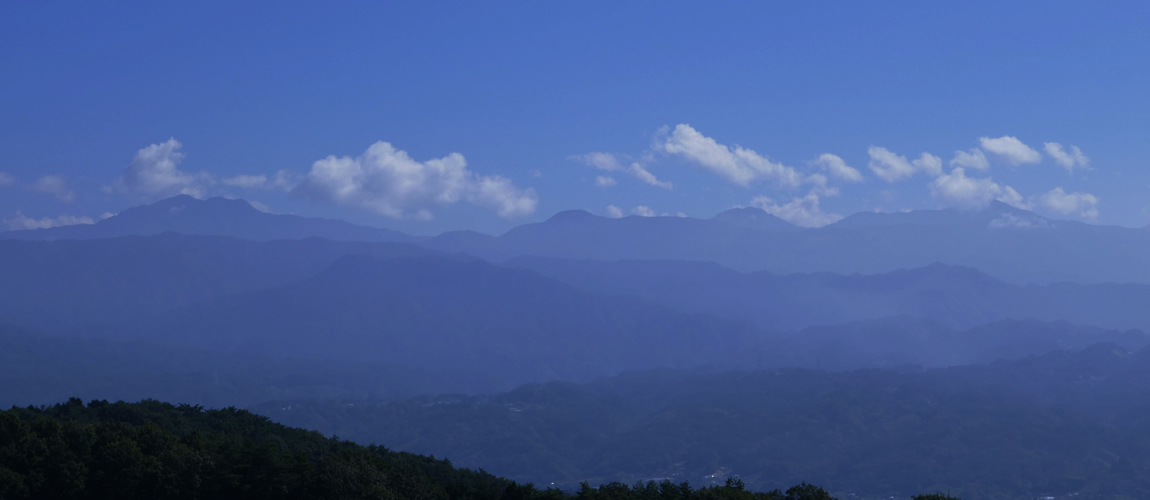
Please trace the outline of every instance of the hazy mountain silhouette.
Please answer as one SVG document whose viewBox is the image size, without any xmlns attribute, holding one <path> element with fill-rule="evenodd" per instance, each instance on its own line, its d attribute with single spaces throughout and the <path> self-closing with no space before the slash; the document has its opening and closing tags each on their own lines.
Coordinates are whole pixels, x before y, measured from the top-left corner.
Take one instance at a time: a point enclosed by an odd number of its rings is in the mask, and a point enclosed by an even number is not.
<svg viewBox="0 0 1150 500">
<path fill-rule="evenodd" d="M 1047 283 L 1066 281 L 1085 283 L 1150 282 L 1150 233 L 1144 230 L 1047 219 L 997 202 L 983 211 L 929 210 L 888 214 L 859 214 L 819 229 L 762 230 L 715 220 L 672 217 L 629 217 L 610 219 L 579 211 L 560 212 L 545 222 L 521 225 L 495 238 L 464 238 L 451 234 L 421 242 L 428 247 L 461 251 L 496 260 L 526 255 L 597 260 L 652 259 L 705 261 L 742 271 L 859 273 L 874 274 L 925 266 L 936 262 L 973 267 L 1013 283 Z"/>
<path fill-rule="evenodd" d="M 226 352 L 249 352 L 281 358 L 300 357 L 361 360 L 483 377 L 510 387 L 517 383 L 555 379 L 587 380 L 625 370 L 715 364 L 729 367 L 750 365 L 763 333 L 748 323 L 680 313 L 640 299 L 603 296 L 585 292 L 528 271 L 503 268 L 479 261 L 461 261 L 435 256 L 384 260 L 349 254 L 309 280 L 271 289 L 233 295 L 167 313 L 160 321 L 138 329 L 140 338 Z"/>
<path fill-rule="evenodd" d="M 905 367 L 921 367 L 932 368 L 976 364 L 1041 355 L 1055 351 L 1076 351 L 1097 343 L 1113 343 L 1127 350 L 1138 350 L 1150 344 L 1150 336 L 1138 330 L 1124 331 L 1078 326 L 1065 322 L 1050 323 L 1031 320 L 1008 320 L 983 325 L 963 331 L 949 328 L 932 321 L 905 317 L 895 317 L 876 320 L 807 328 L 785 339 L 771 343 L 764 348 L 761 363 L 765 366 L 797 367 L 841 371 L 869 368 L 901 369 Z"/>
<path fill-rule="evenodd" d="M 839 373 L 794 369 L 717 373 L 659 370 L 626 374 L 588 384 L 554 383 L 525 385 L 507 393 L 478 397 L 448 395 L 381 404 L 286 401 L 259 405 L 258 410 L 281 422 L 322 430 L 342 437 L 451 458 L 454 464 L 485 469 L 521 481 L 577 487 L 579 481 L 633 481 L 639 478 L 668 477 L 703 485 L 735 474 L 756 489 L 769 489 L 804 479 L 824 484 L 840 498 L 905 498 L 918 491 L 949 491 L 960 498 L 1136 498 L 1150 491 L 1150 476 L 1144 468 L 1124 465 L 1150 462 L 1150 446 L 1145 429 L 1150 393 L 1150 348 L 1134 353 L 1104 342 L 1073 353 L 1064 351 L 1014 361 L 922 371 L 863 370 Z"/>
<path fill-rule="evenodd" d="M 754 207 L 745 207 L 727 210 L 714 216 L 711 220 L 717 221 L 750 229 L 772 231 L 797 231 L 802 229 L 776 216 Z"/>
<path fill-rule="evenodd" d="M 938 264 L 874 275 L 843 275 L 827 273 L 777 275 L 766 272 L 742 273 L 711 263 L 682 261 L 632 260 L 607 262 L 601 261 L 519 257 L 507 261 L 504 265 L 532 270 L 580 288 L 600 293 L 644 297 L 678 310 L 751 321 L 770 331 L 791 331 L 815 325 L 827 325 L 902 315 L 927 319 L 955 328 L 963 329 L 1003 319 L 1061 320 L 1109 328 L 1150 330 L 1150 285 L 1126 284 L 1081 285 L 1068 283 L 1020 286 L 1007 283 L 967 267 Z"/>
<path fill-rule="evenodd" d="M 83 240 L 40 241 L 0 240 L 0 317 L 19 324 L 52 330 L 101 323 L 112 329 L 172 309 L 232 293 L 261 289 L 301 281 L 321 271 L 346 254 L 372 255 L 380 258 L 427 255 L 434 252 L 421 247 L 399 243 L 336 242 L 319 238 L 257 242 L 217 236 L 191 236 L 167 233 L 159 235 Z"/>
<path fill-rule="evenodd" d="M 292 359 L 278 360 L 248 353 L 230 354 L 143 342 L 48 336 L 23 330 L 0 321 L 0 407 L 49 404 L 70 398 L 119 400 L 166 399 L 218 407 L 251 405 L 264 401 L 291 397 L 324 399 L 341 397 L 390 399 L 437 392 L 484 392 L 498 389 L 482 380 L 409 368 L 399 368 L 372 363 L 310 359 Z"/>
<path fill-rule="evenodd" d="M 0 232 L 0 239 L 54 240 L 103 238 L 134 235 L 152 235 L 167 232 L 175 232 L 184 234 L 226 236 L 261 241 L 315 237 L 341 241 L 396 242 L 413 241 L 412 237 L 392 230 L 356 225 L 341 220 L 313 218 L 291 215 L 271 214 L 259 211 L 246 201 L 237 199 L 213 198 L 201 200 L 185 195 L 180 195 L 148 205 L 134 207 L 91 225 L 75 225 L 43 229 Z"/>
</svg>

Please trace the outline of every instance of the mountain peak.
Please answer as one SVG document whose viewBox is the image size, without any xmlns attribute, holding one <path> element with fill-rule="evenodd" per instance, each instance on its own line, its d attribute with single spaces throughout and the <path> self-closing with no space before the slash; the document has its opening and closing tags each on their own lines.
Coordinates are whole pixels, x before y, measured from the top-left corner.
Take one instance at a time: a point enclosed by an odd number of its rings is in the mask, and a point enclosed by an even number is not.
<svg viewBox="0 0 1150 500">
<path fill-rule="evenodd" d="M 594 219 L 599 217 L 585 210 L 576 209 L 572 210 L 567 210 L 558 212 L 547 220 L 547 222 L 556 222 L 579 221 Z"/>
<path fill-rule="evenodd" d="M 46 240 L 103 238 L 134 235 L 153 235 L 168 232 L 193 235 L 225 236 L 260 241 L 317 237 L 340 241 L 393 242 L 412 240 L 408 235 L 386 229 L 355 225 L 341 220 L 310 218 L 292 215 L 269 214 L 256 209 L 247 200 L 216 197 L 202 200 L 186 195 L 178 195 L 149 204 L 129 208 L 114 216 L 90 225 L 79 225 L 29 231 L 12 231 L 0 234 L 0 238 Z"/>
<path fill-rule="evenodd" d="M 763 230 L 793 230 L 798 227 L 759 208 L 753 207 L 738 207 L 718 213 L 712 219 L 712 220 L 750 229 Z"/>
<path fill-rule="evenodd" d="M 1000 201 L 993 201 L 990 205 L 979 210 L 963 210 L 955 208 L 915 210 L 900 212 L 860 212 L 847 217 L 829 226 L 837 228 L 850 228 L 903 225 L 938 225 L 961 224 L 986 225 L 993 228 L 1012 227 L 1050 227 L 1050 221 L 1032 212 L 1009 205 Z"/>
</svg>

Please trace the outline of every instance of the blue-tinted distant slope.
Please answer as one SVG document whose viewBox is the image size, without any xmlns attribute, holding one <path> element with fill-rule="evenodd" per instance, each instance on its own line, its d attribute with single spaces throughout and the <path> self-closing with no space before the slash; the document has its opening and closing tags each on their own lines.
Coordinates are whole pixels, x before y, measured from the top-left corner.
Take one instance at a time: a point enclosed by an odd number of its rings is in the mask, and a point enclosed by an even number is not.
<svg viewBox="0 0 1150 500">
<path fill-rule="evenodd" d="M 600 293 L 643 297 L 678 310 L 751 321 L 771 331 L 793 331 L 815 325 L 829 325 L 894 316 L 906 316 L 931 320 L 952 328 L 963 329 L 1003 319 L 1061 320 L 1108 328 L 1150 330 L 1150 284 L 1107 284 L 1085 285 L 1069 283 L 1020 286 L 1004 282 L 972 268 L 940 264 L 879 274 L 849 275 L 823 273 L 778 275 L 766 272 L 741 273 L 712 263 L 648 260 L 602 261 L 520 257 L 506 261 L 505 265 L 532 270 L 580 288 Z"/>
<path fill-rule="evenodd" d="M 770 231 L 800 231 L 800 228 L 778 217 L 768 213 L 761 209 L 752 207 L 743 207 L 727 210 L 715 215 L 712 220 L 750 229 Z"/>
<path fill-rule="evenodd" d="M 0 239 L 54 240 L 103 238 L 134 235 L 151 235 L 174 231 L 183 234 L 225 236 L 260 241 L 317 237 L 340 241 L 409 242 L 413 239 L 405 234 L 386 229 L 355 225 L 341 220 L 303 217 L 294 215 L 269 214 L 255 209 L 246 200 L 215 198 L 200 200 L 184 194 L 151 204 L 134 207 L 91 225 L 75 225 L 43 229 L 0 232 Z"/>
<path fill-rule="evenodd" d="M 226 237 L 185 235 L 166 233 L 152 236 L 132 236 L 88 240 L 26 241 L 12 240 L 0 241 L 0 317 L 19 324 L 55 331 L 98 323 L 111 330 L 165 311 L 228 294 L 283 285 L 304 280 L 326 268 L 343 256 L 351 254 L 371 255 L 381 258 L 428 255 L 435 252 L 421 247 L 400 243 L 340 242 L 317 238 L 260 242 Z"/>
<path fill-rule="evenodd" d="M 1063 281 L 1083 283 L 1150 283 L 1150 231 L 1052 220 L 999 203 L 981 211 L 931 210 L 891 214 L 858 214 L 823 228 L 803 230 L 766 230 L 714 220 L 671 217 L 630 217 L 610 219 L 579 211 L 562 212 L 544 222 L 521 225 L 496 238 L 470 242 L 455 237 L 444 247 L 493 259 L 527 255 L 598 260 L 649 259 L 708 261 L 741 271 L 862 273 L 873 274 L 926 266 L 936 262 L 973 267 L 1013 283 L 1049 283 Z M 439 249 L 441 241 L 434 237 L 421 243 Z"/>
<path fill-rule="evenodd" d="M 640 299 L 613 297 L 584 292 L 532 272 L 498 267 L 481 261 L 461 261 L 432 256 L 384 260 L 348 255 L 311 279 L 278 288 L 235 295 L 172 312 L 138 331 L 140 337 L 156 341 L 230 352 L 248 352 L 279 357 L 310 357 L 359 360 L 411 366 L 436 371 L 456 371 L 462 376 L 485 377 L 509 387 L 517 383 L 555 379 L 588 380 L 626 370 L 713 364 L 726 367 L 749 366 L 763 334 L 751 324 L 677 312 Z"/>
</svg>

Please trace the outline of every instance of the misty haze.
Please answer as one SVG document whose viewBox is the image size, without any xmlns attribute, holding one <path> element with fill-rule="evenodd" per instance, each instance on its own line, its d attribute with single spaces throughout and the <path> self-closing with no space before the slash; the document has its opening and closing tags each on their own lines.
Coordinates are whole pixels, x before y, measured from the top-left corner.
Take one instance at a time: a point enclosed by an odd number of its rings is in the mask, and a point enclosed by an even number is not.
<svg viewBox="0 0 1150 500">
<path fill-rule="evenodd" d="M 987 3 L 478 3 L 101 5 L 65 2 L 0 5 L 0 385 L 0 499 L 114 499 L 855 500 L 1150 499 L 1150 167 L 1150 8 L 1140 4 Z"/>
</svg>

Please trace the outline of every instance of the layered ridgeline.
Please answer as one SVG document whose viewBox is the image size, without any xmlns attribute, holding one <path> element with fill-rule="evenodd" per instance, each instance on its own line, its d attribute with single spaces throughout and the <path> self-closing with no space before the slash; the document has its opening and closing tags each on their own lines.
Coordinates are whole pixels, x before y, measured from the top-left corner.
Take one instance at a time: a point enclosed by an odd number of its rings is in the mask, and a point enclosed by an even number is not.
<svg viewBox="0 0 1150 500">
<path fill-rule="evenodd" d="M 1080 283 L 1150 283 L 1150 263 L 1142 257 L 1150 251 L 1150 230 L 1086 224 L 1072 221 L 1053 220 L 997 202 L 982 211 L 922 210 L 903 213 L 858 213 L 819 229 L 798 228 L 756 208 L 733 209 L 709 219 L 670 217 L 644 217 L 604 218 L 582 211 L 561 212 L 543 222 L 521 225 L 499 236 L 490 236 L 467 231 L 446 233 L 433 238 L 414 237 L 384 229 L 353 225 L 343 221 L 262 213 L 243 201 L 218 198 L 202 200 L 181 196 L 134 208 L 94 224 L 35 230 L 0 232 L 0 239 L 64 240 L 167 233 L 228 236 L 261 241 L 318 237 L 340 241 L 410 242 L 441 251 L 460 252 L 496 261 L 522 255 L 599 260 L 643 259 L 708 261 L 741 271 L 862 273 L 875 274 L 940 263 L 973 267 L 1001 279 L 1020 284 L 1068 281 Z"/>
<path fill-rule="evenodd" d="M 447 499 L 504 500 L 527 499 L 615 499 L 670 498 L 693 499 L 832 500 L 823 489 L 803 483 L 782 491 L 751 493 L 738 481 L 697 489 L 686 483 L 649 483 L 630 487 L 620 484 L 582 487 L 577 494 L 512 482 L 481 471 L 454 468 L 450 461 L 353 443 L 273 423 L 264 417 L 233 408 L 205 411 L 201 406 L 165 404 L 150 399 L 135 404 L 94 401 L 86 406 L 78 399 L 50 407 L 0 411 L 0 498 L 13 500 L 47 498 L 103 499 L 145 498 L 152 499 Z"/>
<path fill-rule="evenodd" d="M 40 229 L 0 232 L 0 239 L 47 240 L 91 239 L 137 235 L 152 235 L 170 232 L 192 235 L 226 236 L 261 241 L 317 237 L 338 241 L 390 242 L 405 242 L 414 240 L 411 236 L 391 230 L 352 224 L 341 220 L 303 217 L 294 215 L 272 214 L 258 210 L 245 200 L 218 198 L 200 200 L 187 195 L 180 195 L 151 204 L 131 208 L 95 223 Z"/>
<path fill-rule="evenodd" d="M 793 331 L 807 327 L 899 316 L 927 319 L 954 328 L 963 329 L 1006 319 L 1058 320 L 1108 328 L 1150 330 L 1150 286 L 1135 284 L 1083 284 L 1016 285 L 999 280 L 973 268 L 940 264 L 870 275 L 856 274 L 811 273 L 782 275 L 766 272 L 742 273 L 708 262 L 641 260 L 606 261 L 519 257 L 503 263 L 509 267 L 528 269 L 591 292 L 642 297 L 675 309 L 749 321 L 771 331 Z"/>
<path fill-rule="evenodd" d="M 933 322 L 902 317 L 807 329 L 790 336 L 768 339 L 738 347 L 710 346 L 711 351 L 685 353 L 693 344 L 677 347 L 684 358 L 669 361 L 653 351 L 625 358 L 612 351 L 600 356 L 599 351 L 619 344 L 577 346 L 559 357 L 544 351 L 507 355 L 490 346 L 473 347 L 474 340 L 444 343 L 426 337 L 422 348 L 442 351 L 424 359 L 399 360 L 383 355 L 387 362 L 348 355 L 336 358 L 309 356 L 304 351 L 287 358 L 249 349 L 229 351 L 158 343 L 154 341 L 55 337 L 34 334 L 0 323 L 0 407 L 48 404 L 74 395 L 89 399 L 135 400 L 150 397 L 216 406 L 245 406 L 276 399 L 363 399 L 392 400 L 433 393 L 481 393 L 505 390 L 529 381 L 576 380 L 596 369 L 606 376 L 644 366 L 682 366 L 681 359 L 699 361 L 708 352 L 716 357 L 708 362 L 688 365 L 714 370 L 747 368 L 798 367 L 835 371 L 877 367 L 902 371 L 1024 358 L 1053 351 L 1073 351 L 1098 342 L 1112 342 L 1126 350 L 1139 349 L 1150 341 L 1143 332 L 1110 330 L 1059 323 L 1009 320 L 957 331 Z M 386 337 L 358 341 L 364 343 L 388 341 Z M 576 362 L 584 364 L 566 372 L 559 371 Z M 539 358 L 556 366 L 540 367 Z M 455 366 L 445 366 L 441 360 L 455 360 Z M 303 345 L 324 340 L 321 335 Z M 405 354 L 415 348 L 410 341 Z"/>
<path fill-rule="evenodd" d="M 1058 352 L 1038 357 L 986 365 L 908 372 L 869 370 L 840 373 L 793 369 L 709 374 L 666 370 L 627 374 L 590 384 L 554 383 L 526 385 L 507 393 L 481 397 L 447 395 L 392 402 L 349 401 L 337 402 L 284 401 L 259 405 L 255 410 L 282 422 L 411 451 L 450 457 L 455 464 L 484 469 L 516 480 L 570 487 L 581 481 L 635 481 L 653 477 L 717 485 L 736 475 L 753 489 L 774 489 L 803 480 L 820 484 L 841 498 L 905 498 L 920 491 L 947 491 L 967 499 L 1043 498 L 1136 499 L 1150 496 L 1150 348 L 1132 354 L 1111 344 L 1100 344 L 1076 353 Z"/>
<path fill-rule="evenodd" d="M 1150 251 L 1150 230 L 1046 219 L 1033 213 L 997 203 L 982 211 L 930 210 L 888 214 L 860 213 L 819 229 L 798 229 L 755 209 L 736 209 L 707 220 L 675 217 L 626 217 L 615 220 L 580 211 L 561 212 L 544 222 L 519 226 L 498 237 L 448 233 L 421 243 L 431 248 L 464 252 L 497 260 L 526 255 L 576 259 L 612 260 L 643 259 L 707 261 L 740 271 L 864 273 L 873 274 L 929 265 L 936 262 L 973 267 L 1016 284 L 1070 281 L 1081 283 L 1126 282 L 1150 283 L 1150 262 L 1141 257 Z"/>
</svg>

